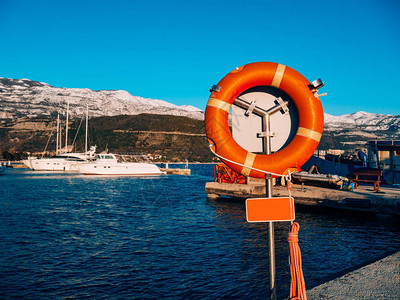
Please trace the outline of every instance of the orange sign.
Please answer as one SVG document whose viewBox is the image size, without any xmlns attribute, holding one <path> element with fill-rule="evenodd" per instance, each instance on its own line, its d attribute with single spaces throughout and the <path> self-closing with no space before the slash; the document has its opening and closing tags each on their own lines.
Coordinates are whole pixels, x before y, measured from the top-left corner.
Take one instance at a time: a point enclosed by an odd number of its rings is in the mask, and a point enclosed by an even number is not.
<svg viewBox="0 0 400 300">
<path fill-rule="evenodd" d="M 251 198 L 246 200 L 246 216 L 248 222 L 258 222 L 281 221 L 292 221 L 295 219 L 294 204 L 294 199 L 291 197 L 283 197 L 279 198 Z"/>
</svg>

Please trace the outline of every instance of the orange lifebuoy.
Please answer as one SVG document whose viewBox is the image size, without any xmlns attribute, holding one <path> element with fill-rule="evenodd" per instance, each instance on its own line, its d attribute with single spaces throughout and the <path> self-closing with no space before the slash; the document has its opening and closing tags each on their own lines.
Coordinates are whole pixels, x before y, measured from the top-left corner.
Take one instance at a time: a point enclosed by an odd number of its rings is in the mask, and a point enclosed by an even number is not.
<svg viewBox="0 0 400 300">
<path fill-rule="evenodd" d="M 309 88 L 310 82 L 303 76 L 292 68 L 280 64 L 269 62 L 258 62 L 245 65 L 230 72 L 218 84 L 219 89 L 213 90 L 208 101 L 205 114 L 205 124 L 207 137 L 212 146 L 213 151 L 221 158 L 224 163 L 234 170 L 247 176 L 259 178 L 265 178 L 265 174 L 259 170 L 269 173 L 285 175 L 290 171 L 297 170 L 311 157 L 318 145 L 323 131 L 323 110 L 319 98 L 314 95 L 314 91 Z M 255 154 L 244 149 L 233 139 L 228 123 L 228 117 L 231 105 L 239 95 L 249 89 L 258 86 L 272 86 L 280 89 L 290 96 L 297 108 L 299 117 L 297 132 L 292 141 L 284 148 L 274 153 L 268 155 L 262 154 Z"/>
</svg>

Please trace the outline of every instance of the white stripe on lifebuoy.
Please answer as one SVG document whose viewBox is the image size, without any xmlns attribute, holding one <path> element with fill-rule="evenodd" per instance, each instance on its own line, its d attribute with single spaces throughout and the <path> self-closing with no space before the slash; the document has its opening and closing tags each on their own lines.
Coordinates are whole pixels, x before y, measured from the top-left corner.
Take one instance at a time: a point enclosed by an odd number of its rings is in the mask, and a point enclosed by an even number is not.
<svg viewBox="0 0 400 300">
<path fill-rule="evenodd" d="M 228 103 L 215 98 L 210 98 L 207 105 L 208 106 L 216 107 L 217 108 L 225 111 L 229 113 L 231 105 Z"/>
<path fill-rule="evenodd" d="M 279 88 L 285 71 L 286 67 L 285 65 L 279 64 L 278 63 L 277 69 L 276 71 L 273 79 L 271 85 L 272 86 Z"/>
<path fill-rule="evenodd" d="M 256 155 L 250 152 L 247 152 L 246 158 L 244 164 L 244 166 L 241 172 L 243 175 L 248 176 L 250 173 L 253 166 Z"/>
<path fill-rule="evenodd" d="M 302 136 L 312 139 L 318 142 L 320 141 L 322 134 L 318 132 L 313 130 L 301 127 L 299 127 L 297 133 L 295 134 Z"/>
</svg>

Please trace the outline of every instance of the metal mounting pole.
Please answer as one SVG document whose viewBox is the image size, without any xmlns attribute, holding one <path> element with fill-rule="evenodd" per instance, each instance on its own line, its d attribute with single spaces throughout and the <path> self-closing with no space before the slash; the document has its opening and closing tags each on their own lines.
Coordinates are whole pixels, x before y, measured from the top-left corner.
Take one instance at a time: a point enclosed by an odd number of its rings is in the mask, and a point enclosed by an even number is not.
<svg viewBox="0 0 400 300">
<path fill-rule="evenodd" d="M 274 222 L 269 222 L 269 255 L 270 277 L 270 300 L 276 300 L 276 296 L 275 275 L 276 271 L 275 262 L 275 250 L 274 227 Z M 266 155 L 272 154 L 271 147 L 270 120 L 270 116 L 268 113 L 263 119 L 263 130 L 266 134 L 264 137 L 264 151 Z M 266 174 L 266 197 L 269 198 L 273 197 L 272 186 L 273 186 L 272 182 L 272 178 L 271 174 Z"/>
<path fill-rule="evenodd" d="M 274 228 L 274 223 L 272 222 L 268 222 L 269 226 L 269 256 L 270 278 L 270 299 L 272 300 L 276 300 L 276 296 L 275 275 L 276 270 L 275 263 L 275 249 Z M 272 177 L 267 175 L 266 178 L 266 194 L 267 198 L 271 198 L 272 196 Z"/>
</svg>

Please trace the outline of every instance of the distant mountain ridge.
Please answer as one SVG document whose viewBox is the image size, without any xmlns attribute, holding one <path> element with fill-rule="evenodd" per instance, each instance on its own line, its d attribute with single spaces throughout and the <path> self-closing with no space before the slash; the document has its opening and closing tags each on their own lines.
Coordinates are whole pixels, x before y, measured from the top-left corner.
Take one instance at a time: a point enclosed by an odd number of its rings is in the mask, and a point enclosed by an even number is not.
<svg viewBox="0 0 400 300">
<path fill-rule="evenodd" d="M 400 115 L 395 116 L 391 115 L 379 114 L 371 113 L 360 111 L 355 113 L 338 116 L 329 115 L 325 113 L 325 126 L 328 128 L 336 128 L 340 127 L 345 128 L 353 128 L 358 127 L 362 128 L 366 130 L 390 130 L 394 131 L 399 130 L 400 126 Z"/>
<path fill-rule="evenodd" d="M 88 105 L 90 117 L 103 116 L 126 115 L 137 115 L 143 113 L 147 113 L 167 115 L 186 116 L 195 119 L 204 119 L 204 113 L 201 109 L 188 105 L 178 106 L 162 100 L 148 99 L 137 96 L 133 96 L 126 91 L 120 90 L 102 90 L 96 91 L 85 88 L 60 88 L 51 86 L 46 83 L 24 79 L 9 79 L 0 77 L 0 119 L 7 120 L 11 120 L 26 116 L 30 117 L 45 116 L 56 116 L 57 112 L 65 114 L 67 104 L 68 100 L 70 104 L 70 115 L 73 117 L 84 115 L 86 110 L 86 102 Z"/>
<path fill-rule="evenodd" d="M 325 118 L 323 135 L 319 147 L 321 149 L 350 149 L 363 148 L 364 144 L 369 140 L 386 140 L 384 139 L 396 140 L 400 139 L 400 115 L 395 116 L 389 115 L 371 113 L 360 111 L 355 113 L 338 116 L 334 116 L 327 114 L 324 115 Z"/>
<path fill-rule="evenodd" d="M 186 117 L 200 121 L 204 120 L 204 110 L 188 105 L 178 106 L 162 100 L 148 99 L 132 95 L 126 91 L 120 90 L 102 90 L 96 91 L 84 88 L 61 88 L 53 87 L 46 83 L 24 79 L 9 79 L 0 77 L 0 120 L 5 124 L 23 117 L 33 118 L 38 117 L 52 118 L 54 120 L 58 112 L 65 115 L 67 102 L 70 101 L 70 112 L 72 116 L 81 118 L 85 113 L 87 103 L 88 103 L 90 117 L 149 114 L 158 115 L 168 115 Z M 324 132 L 318 149 L 353 149 L 363 146 L 367 140 L 384 139 L 400 139 L 400 115 L 396 116 L 359 111 L 354 113 L 340 116 L 335 116 L 324 113 Z"/>
</svg>

